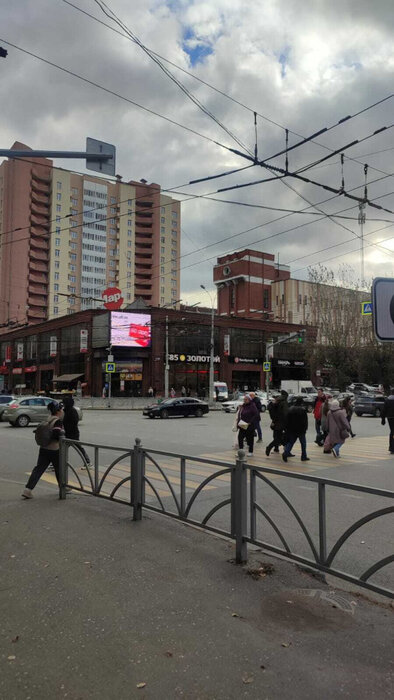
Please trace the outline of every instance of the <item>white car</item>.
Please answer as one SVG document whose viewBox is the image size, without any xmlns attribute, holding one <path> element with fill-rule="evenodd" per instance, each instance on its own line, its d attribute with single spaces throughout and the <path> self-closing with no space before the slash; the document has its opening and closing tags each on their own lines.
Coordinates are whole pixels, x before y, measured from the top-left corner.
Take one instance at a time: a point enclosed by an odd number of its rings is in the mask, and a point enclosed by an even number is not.
<svg viewBox="0 0 394 700">
<path fill-rule="evenodd" d="M 234 400 L 222 402 L 221 409 L 228 413 L 235 413 L 238 409 L 243 403 L 243 396 Z M 260 400 L 262 407 L 263 414 L 266 410 L 268 405 L 268 401 L 267 396 L 265 392 L 255 392 Z"/>
</svg>

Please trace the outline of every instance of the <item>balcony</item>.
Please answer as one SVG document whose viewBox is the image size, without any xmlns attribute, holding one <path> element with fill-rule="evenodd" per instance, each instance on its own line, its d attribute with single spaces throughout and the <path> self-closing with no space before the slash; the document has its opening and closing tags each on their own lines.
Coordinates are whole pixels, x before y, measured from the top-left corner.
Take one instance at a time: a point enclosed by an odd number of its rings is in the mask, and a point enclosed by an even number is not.
<svg viewBox="0 0 394 700">
<path fill-rule="evenodd" d="M 37 250 L 33 248 L 30 248 L 29 255 L 30 259 L 34 261 L 35 262 L 40 262 L 47 263 L 48 259 L 48 255 L 45 251 Z"/>
<path fill-rule="evenodd" d="M 31 204 L 31 213 L 32 215 L 41 216 L 46 218 L 47 221 L 48 217 L 48 208 L 38 204 L 37 203 L 32 201 Z"/>
<path fill-rule="evenodd" d="M 46 183 L 49 188 L 50 183 L 50 179 L 48 175 L 46 175 L 40 170 L 38 170 L 32 169 L 32 178 L 43 183 Z"/>
<path fill-rule="evenodd" d="M 36 236 L 30 238 L 30 249 L 41 250 L 47 252 L 48 250 L 48 241 L 45 237 L 45 240 L 42 236 L 40 237 L 34 237 Z"/>
<path fill-rule="evenodd" d="M 138 233 L 137 228 L 150 229 L 152 229 L 152 222 L 147 223 L 140 221 L 136 218 L 135 225 L 136 233 Z"/>
<path fill-rule="evenodd" d="M 47 296 L 29 295 L 28 298 L 28 306 L 31 307 L 36 307 L 39 309 L 46 309 L 47 307 Z"/>
<path fill-rule="evenodd" d="M 29 259 L 28 263 L 30 271 L 31 270 L 37 272 L 47 273 L 47 271 L 48 267 L 47 262 L 43 262 L 39 261 L 36 262 L 30 259 Z"/>
<path fill-rule="evenodd" d="M 30 272 L 29 275 L 29 284 L 42 286 L 45 287 L 45 292 L 48 285 L 48 280 L 46 275 L 44 274 L 39 274 L 34 272 Z"/>
<path fill-rule="evenodd" d="M 35 192 L 36 191 L 32 190 L 31 197 L 32 201 L 36 203 L 36 204 L 40 204 L 46 207 L 50 206 L 49 205 L 49 198 L 48 196 L 44 196 Z"/>
<path fill-rule="evenodd" d="M 39 180 L 32 178 L 31 182 L 31 186 L 32 190 L 38 194 L 42 194 L 45 196 L 49 196 L 49 185 Z"/>
<path fill-rule="evenodd" d="M 36 320 L 38 321 L 42 320 L 46 320 L 47 317 L 47 313 L 46 309 L 39 309 L 33 308 L 35 309 L 29 309 L 27 313 L 27 317 L 28 321 L 32 320 Z"/>
</svg>

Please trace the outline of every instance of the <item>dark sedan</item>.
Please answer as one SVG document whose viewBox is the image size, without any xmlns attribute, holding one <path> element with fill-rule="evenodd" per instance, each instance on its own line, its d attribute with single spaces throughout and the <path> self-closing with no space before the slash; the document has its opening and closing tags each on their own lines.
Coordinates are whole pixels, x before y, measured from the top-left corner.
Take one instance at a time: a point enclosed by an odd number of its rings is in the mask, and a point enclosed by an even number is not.
<svg viewBox="0 0 394 700">
<path fill-rule="evenodd" d="M 159 404 L 155 404 L 148 406 L 143 409 L 143 415 L 153 419 L 157 417 L 164 419 L 171 417 L 183 417 L 194 416 L 199 417 L 209 412 L 209 407 L 207 403 L 195 398 L 176 398 L 172 399 L 168 399 Z"/>
<path fill-rule="evenodd" d="M 295 395 L 290 393 L 287 400 L 289 406 L 295 405 L 297 399 L 302 399 L 302 405 L 307 411 L 309 413 L 313 412 L 315 397 L 316 399 L 317 394 L 299 394 Z"/>
<path fill-rule="evenodd" d="M 384 396 L 380 395 L 368 395 L 358 396 L 356 395 L 354 403 L 354 411 L 357 416 L 361 416 L 365 414 L 371 415 L 377 417 L 381 416 L 384 404 Z"/>
</svg>

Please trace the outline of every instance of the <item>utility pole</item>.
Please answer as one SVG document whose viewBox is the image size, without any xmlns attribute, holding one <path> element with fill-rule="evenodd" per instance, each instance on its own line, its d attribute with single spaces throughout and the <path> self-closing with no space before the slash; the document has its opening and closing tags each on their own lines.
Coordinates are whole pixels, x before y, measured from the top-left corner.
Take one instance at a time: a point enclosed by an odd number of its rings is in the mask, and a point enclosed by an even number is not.
<svg viewBox="0 0 394 700">
<path fill-rule="evenodd" d="M 364 268 L 364 225 L 366 220 L 365 209 L 365 202 L 360 202 L 359 207 L 358 222 L 360 226 L 360 251 L 361 255 L 360 272 L 361 278 L 360 282 L 362 289 L 364 286 L 365 275 Z"/>
<path fill-rule="evenodd" d="M 107 406 L 110 410 L 111 408 L 111 402 L 112 374 L 110 371 L 108 374 L 108 397 Z M 107 358 L 107 362 L 110 362 L 108 363 L 114 362 L 114 356 L 112 353 L 112 345 L 110 345 L 108 349 L 109 354 L 108 354 Z"/>
<path fill-rule="evenodd" d="M 211 324 L 210 347 L 210 358 L 209 381 L 209 402 L 213 405 L 215 401 L 214 378 L 214 317 L 215 309 L 213 299 L 211 293 L 206 289 L 204 285 L 199 286 L 209 295 L 211 303 Z"/>
<path fill-rule="evenodd" d="M 164 391 L 165 399 L 167 399 L 169 395 L 169 348 L 168 325 L 168 315 L 166 315 L 165 326 L 165 383 L 165 387 Z"/>
</svg>

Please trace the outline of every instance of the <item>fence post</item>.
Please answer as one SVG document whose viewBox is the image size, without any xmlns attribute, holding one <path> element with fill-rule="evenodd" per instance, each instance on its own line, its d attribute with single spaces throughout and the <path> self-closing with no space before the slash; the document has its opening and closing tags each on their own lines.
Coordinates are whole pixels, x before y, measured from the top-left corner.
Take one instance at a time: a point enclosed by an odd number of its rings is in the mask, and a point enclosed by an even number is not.
<svg viewBox="0 0 394 700">
<path fill-rule="evenodd" d="M 143 460 L 144 456 L 141 447 L 141 438 L 135 438 L 135 446 L 133 452 L 133 458 L 131 462 L 132 503 L 133 509 L 133 520 L 137 521 L 142 519 L 143 486 Z"/>
<path fill-rule="evenodd" d="M 63 500 L 66 499 L 67 472 L 67 460 L 68 446 L 65 441 L 64 436 L 60 436 L 59 441 L 59 499 Z"/>
<path fill-rule="evenodd" d="M 327 542 L 326 519 L 326 510 L 325 487 L 325 483 L 319 482 L 318 485 L 318 502 L 319 524 L 319 560 L 320 564 L 325 564 L 327 556 Z"/>
<path fill-rule="evenodd" d="M 244 450 L 238 450 L 232 482 L 231 497 L 232 529 L 236 544 L 236 563 L 240 564 L 247 561 L 247 543 L 245 539 L 247 528 L 247 475 L 245 467 L 246 458 Z"/>
</svg>

